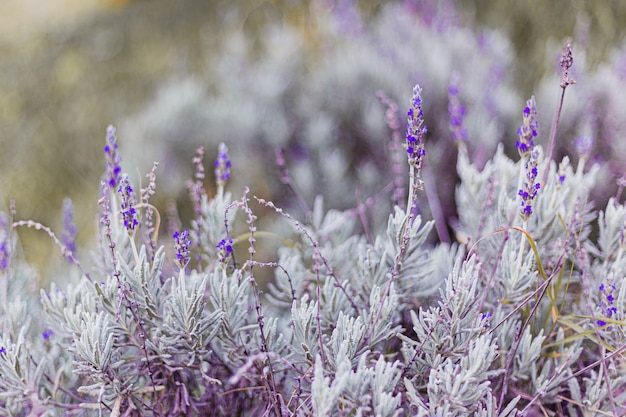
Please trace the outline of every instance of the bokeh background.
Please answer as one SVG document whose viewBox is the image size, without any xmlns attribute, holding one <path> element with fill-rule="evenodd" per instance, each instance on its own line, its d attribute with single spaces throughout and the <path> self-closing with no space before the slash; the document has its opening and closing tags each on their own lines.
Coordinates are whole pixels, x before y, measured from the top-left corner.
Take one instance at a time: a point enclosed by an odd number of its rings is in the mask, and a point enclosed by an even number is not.
<svg viewBox="0 0 626 417">
<path fill-rule="evenodd" d="M 159 160 L 157 204 L 163 207 L 168 198 L 178 200 L 183 217 L 188 213 L 184 181 L 191 176 L 191 158 L 198 145 L 206 148 L 208 173 L 219 142 L 227 142 L 234 160 L 232 189 L 237 196 L 245 183 L 256 193 L 290 206 L 273 163 L 274 150 L 284 148 L 294 176 L 306 199 L 323 192 L 328 207 L 347 208 L 355 205 L 355 183 L 363 196 L 375 195 L 390 180 L 381 177 L 387 171 L 389 131 L 384 122 L 384 108 L 375 96 L 378 90 L 397 100 L 403 115 L 414 83 L 422 83 L 432 139 L 431 172 L 445 209 L 453 203 L 454 174 L 446 148 L 447 84 L 453 72 L 461 72 L 461 96 L 468 108 L 467 127 L 475 158 L 484 161 L 503 138 L 513 141 L 526 98 L 537 93 L 545 139 L 558 95 L 557 57 L 567 38 L 573 41 L 578 93 L 571 93 L 564 115 L 573 136 L 584 133 L 597 135 L 597 152 L 618 172 L 624 165 L 623 149 L 613 144 L 625 126 L 618 114 L 620 84 L 626 71 L 623 42 L 626 25 L 626 1 L 573 1 L 399 0 L 395 2 L 332 0 L 46 0 L 1 0 L 0 9 L 0 209 L 7 210 L 10 198 L 15 199 L 18 219 L 34 219 L 61 233 L 63 198 L 73 199 L 81 245 L 94 238 L 99 184 L 104 168 L 103 149 L 107 124 L 116 125 L 124 168 L 137 180 L 150 170 L 153 160 Z M 43 268 L 59 251 L 41 232 L 19 229 L 26 257 Z M 205 187 L 212 189 L 210 174 Z M 588 106 L 600 109 L 593 115 Z M 571 148 L 560 146 L 562 154 Z"/>
</svg>

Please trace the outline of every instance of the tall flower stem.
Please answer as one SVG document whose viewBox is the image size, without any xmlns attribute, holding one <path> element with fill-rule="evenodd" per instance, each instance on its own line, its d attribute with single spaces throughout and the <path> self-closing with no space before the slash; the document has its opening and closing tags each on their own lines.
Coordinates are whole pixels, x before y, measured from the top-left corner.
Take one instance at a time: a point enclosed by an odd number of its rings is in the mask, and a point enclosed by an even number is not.
<svg viewBox="0 0 626 417">
<path fill-rule="evenodd" d="M 573 64 L 573 58 L 571 44 L 568 43 L 563 51 L 559 62 L 562 70 L 560 87 L 561 87 L 560 99 L 557 106 L 557 111 L 552 123 L 548 145 L 547 154 L 547 160 L 551 161 L 553 156 L 555 141 L 562 110 L 566 88 L 571 85 L 575 84 L 575 80 L 569 77 L 569 70 Z M 545 184 L 549 170 L 546 170 L 541 182 Z"/>
</svg>

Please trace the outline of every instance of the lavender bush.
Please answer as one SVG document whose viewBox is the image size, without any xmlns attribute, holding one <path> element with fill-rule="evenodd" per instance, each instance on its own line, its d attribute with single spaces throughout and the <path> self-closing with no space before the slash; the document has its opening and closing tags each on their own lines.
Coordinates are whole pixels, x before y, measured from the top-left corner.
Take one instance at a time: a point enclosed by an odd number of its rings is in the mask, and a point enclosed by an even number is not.
<svg viewBox="0 0 626 417">
<path fill-rule="evenodd" d="M 457 243 L 430 244 L 427 238 L 437 222 L 423 220 L 419 197 L 434 179 L 423 175 L 430 137 L 422 105 L 423 87 L 415 86 L 408 108 L 404 140 L 392 115 L 399 106 L 385 96 L 393 150 L 403 152 L 393 160 L 400 178 L 394 182 L 394 207 L 381 234 L 371 230 L 360 210 L 325 210 L 322 197 L 300 219 L 245 187 L 235 198 L 226 188 L 239 169 L 222 143 L 215 161 L 215 194 L 205 191 L 204 149 L 199 149 L 193 160 L 195 175 L 188 185 L 196 217 L 184 228 L 172 207 L 162 214 L 150 203 L 157 186 L 157 164 L 137 186 L 121 168 L 115 129 L 108 128 L 105 150 L 105 170 L 99 203 L 98 246 L 88 268 L 82 248 L 77 249 L 69 202 L 60 240 L 50 229 L 34 221 L 18 220 L 15 204 L 0 219 L 0 414 L 10 416 L 102 415 L 121 416 L 211 415 L 324 416 L 449 416 L 624 415 L 626 411 L 625 333 L 626 295 L 626 209 L 619 194 L 596 212 L 589 194 L 598 184 L 598 166 L 588 166 L 589 150 L 573 165 L 568 157 L 552 161 L 558 114 L 549 135 L 541 130 L 534 96 L 523 110 L 515 160 L 506 156 L 501 145 L 483 167 L 472 162 L 468 148 L 474 136 L 463 134 L 463 111 L 451 97 L 450 126 L 458 140 Z M 15 229 L 28 226 L 46 232 L 60 248 L 66 263 L 47 289 L 38 290 L 33 271 L 20 255 Z M 569 46 L 562 56 L 561 98 L 573 83 Z M 282 224 L 268 230 L 257 227 L 259 212 L 272 212 Z M 279 242 L 274 257 L 268 257 L 266 241 Z M 267 271 L 274 275 L 268 283 L 259 278 Z M 291 185 L 286 167 L 282 183 Z"/>
</svg>

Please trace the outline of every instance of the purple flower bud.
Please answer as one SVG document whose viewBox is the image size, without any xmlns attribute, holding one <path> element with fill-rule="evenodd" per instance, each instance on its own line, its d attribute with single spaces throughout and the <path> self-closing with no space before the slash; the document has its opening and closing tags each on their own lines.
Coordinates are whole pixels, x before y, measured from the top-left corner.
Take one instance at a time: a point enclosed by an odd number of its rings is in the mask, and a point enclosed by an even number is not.
<svg viewBox="0 0 626 417">
<path fill-rule="evenodd" d="M 123 217 L 124 225 L 128 232 L 133 231 L 138 225 L 137 213 L 135 207 L 134 207 L 136 203 L 135 194 L 131 186 L 127 175 L 125 173 L 121 179 L 118 191 L 121 195 L 122 200 L 121 203 L 121 213 Z"/>
<path fill-rule="evenodd" d="M 11 244 L 9 230 L 9 222 L 8 217 L 5 212 L 0 212 L 0 273 L 6 271 L 9 267 L 11 256 Z"/>
<path fill-rule="evenodd" d="M 574 140 L 574 145 L 576 149 L 579 154 L 580 158 L 588 159 L 591 153 L 593 147 L 594 141 L 593 137 L 587 136 L 582 136 Z"/>
<path fill-rule="evenodd" d="M 118 147 L 116 135 L 116 129 L 110 124 L 107 129 L 106 144 L 104 148 L 105 158 L 106 179 L 105 182 L 111 189 L 115 189 L 116 185 L 120 182 L 121 176 L 121 158 L 117 152 Z"/>
<path fill-rule="evenodd" d="M 533 212 L 532 207 L 532 203 L 541 187 L 541 184 L 537 180 L 538 171 L 537 166 L 539 154 L 538 148 L 534 147 L 529 160 L 526 164 L 526 181 L 518 192 L 518 194 L 521 198 L 521 205 L 520 214 L 523 220 L 527 221 L 530 216 Z"/>
<path fill-rule="evenodd" d="M 42 332 L 42 338 L 45 340 L 49 340 L 49 338 L 53 335 L 53 331 L 51 329 L 47 329 Z"/>
<path fill-rule="evenodd" d="M 64 231 L 61 235 L 61 241 L 69 253 L 69 255 L 75 254 L 77 249 L 76 244 L 77 227 L 74 221 L 73 214 L 73 207 L 71 199 L 67 198 L 64 201 L 64 214 L 63 221 Z"/>
<path fill-rule="evenodd" d="M 519 127 L 517 132 L 519 137 L 518 141 L 516 142 L 516 146 L 521 157 L 528 155 L 534 147 L 534 139 L 538 134 L 538 123 L 536 120 L 537 113 L 536 108 L 535 98 L 533 95 L 530 100 L 527 101 L 527 105 L 524 109 L 523 114 L 523 124 Z"/>
<path fill-rule="evenodd" d="M 176 231 L 173 235 L 175 242 L 176 256 L 178 265 L 182 270 L 187 265 L 190 259 L 190 249 L 192 242 L 189 237 L 189 233 L 187 229 L 186 229 L 181 232 Z"/>
<path fill-rule="evenodd" d="M 615 295 L 617 288 L 615 284 L 611 282 L 611 278 L 609 278 L 607 283 L 601 283 L 598 288 L 601 293 L 601 299 L 599 305 L 600 309 L 602 313 L 606 318 L 610 318 L 617 313 L 617 309 L 615 305 Z M 607 322 L 602 319 L 598 319 L 596 323 L 600 326 L 606 326 Z"/>
<path fill-rule="evenodd" d="M 467 140 L 467 131 L 463 126 L 463 120 L 466 113 L 466 108 L 461 103 L 459 97 L 459 89 L 458 85 L 459 81 L 459 76 L 455 74 L 451 79 L 448 92 L 449 96 L 449 101 L 448 110 L 450 129 L 453 141 L 456 143 L 462 142 Z"/>
<path fill-rule="evenodd" d="M 218 188 L 223 188 L 230 177 L 230 171 L 232 164 L 228 154 L 228 149 L 224 143 L 220 143 L 218 151 L 218 156 L 214 163 L 215 169 L 215 173 L 216 181 Z"/>
<path fill-rule="evenodd" d="M 421 166 L 422 160 L 425 155 L 424 138 L 427 132 L 427 128 L 424 124 L 422 107 L 421 92 L 422 91 L 419 85 L 416 85 L 413 90 L 413 97 L 411 101 L 411 107 L 407 113 L 408 117 L 406 139 L 407 151 L 409 162 L 409 164 L 414 165 L 419 169 Z"/>
<path fill-rule="evenodd" d="M 6 352 L 6 350 L 4 346 L 0 346 L 0 354 L 5 354 Z"/>
<path fill-rule="evenodd" d="M 228 258 L 232 255 L 233 251 L 233 239 L 228 237 L 228 238 L 223 239 L 217 244 L 217 248 L 219 251 L 219 262 L 225 265 L 228 261 Z"/>
</svg>

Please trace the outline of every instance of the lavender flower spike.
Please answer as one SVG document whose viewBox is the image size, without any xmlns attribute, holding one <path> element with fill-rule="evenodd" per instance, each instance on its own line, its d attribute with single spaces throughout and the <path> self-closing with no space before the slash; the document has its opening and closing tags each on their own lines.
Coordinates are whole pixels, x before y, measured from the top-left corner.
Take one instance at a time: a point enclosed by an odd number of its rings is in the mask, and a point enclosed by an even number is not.
<svg viewBox="0 0 626 417">
<path fill-rule="evenodd" d="M 421 166 L 423 157 L 425 156 L 424 141 L 424 137 L 427 132 L 427 128 L 424 124 L 422 107 L 421 92 L 422 91 L 420 86 L 416 85 L 413 90 L 413 96 L 411 102 L 411 106 L 407 114 L 408 117 L 406 137 L 407 141 L 407 150 L 409 165 L 414 165 L 418 170 Z"/>
<path fill-rule="evenodd" d="M 184 269 L 189 262 L 190 258 L 190 247 L 192 246 L 192 242 L 189 237 L 189 233 L 187 229 L 186 229 L 181 232 L 176 231 L 173 235 L 175 241 L 176 257 L 178 265 L 180 269 Z"/>
<path fill-rule="evenodd" d="M 233 250 L 233 246 L 234 242 L 232 238 L 227 237 L 227 238 L 221 240 L 217 245 L 218 252 L 219 256 L 219 261 L 221 265 L 226 266 L 229 257 L 232 256 Z"/>
<path fill-rule="evenodd" d="M 534 139 L 537 135 L 538 127 L 538 123 L 536 119 L 537 112 L 535 98 L 533 95 L 527 102 L 527 104 L 523 112 L 523 124 L 519 127 L 517 132 L 519 136 L 516 146 L 522 158 L 529 155 L 534 146 Z"/>
<path fill-rule="evenodd" d="M 611 282 L 606 283 L 602 283 L 599 287 L 599 291 L 601 292 L 601 300 L 599 306 L 602 311 L 602 313 L 606 318 L 610 318 L 617 313 L 617 309 L 614 304 L 615 304 L 615 294 L 617 293 L 617 289 L 615 284 Z M 598 318 L 597 323 L 600 326 L 606 326 L 607 322 L 604 320 Z"/>
<path fill-rule="evenodd" d="M 218 189 L 223 190 L 226 183 L 230 177 L 230 170 L 232 164 L 228 154 L 228 149 L 224 143 L 220 143 L 218 150 L 218 156 L 214 163 L 215 169 L 215 176 Z"/>
<path fill-rule="evenodd" d="M 105 164 L 106 174 L 106 183 L 112 190 L 115 189 L 121 178 L 121 156 L 118 155 L 117 151 L 118 147 L 116 135 L 116 129 L 110 124 L 107 129 L 106 142 L 104 149 L 106 161 Z"/>
<path fill-rule="evenodd" d="M 76 254 L 77 249 L 76 244 L 77 227 L 74 221 L 73 210 L 73 205 L 71 199 L 67 198 L 63 201 L 64 209 L 63 223 L 64 231 L 61 236 L 61 241 L 69 253 L 68 255 Z"/>
<path fill-rule="evenodd" d="M 1 273 L 9 269 L 9 267 L 11 256 L 11 244 L 9 231 L 10 226 L 9 222 L 8 217 L 4 212 L 0 212 L 0 273 Z"/>
<path fill-rule="evenodd" d="M 455 144 L 459 144 L 466 141 L 468 135 L 467 131 L 463 126 L 463 120 L 466 113 L 466 108 L 461 103 L 459 97 L 459 75 L 455 73 L 451 79 L 448 91 L 449 102 L 448 109 L 449 120 L 451 136 Z"/>
<path fill-rule="evenodd" d="M 121 203 L 121 213 L 123 217 L 124 226 L 128 232 L 132 232 L 138 225 L 137 213 L 135 207 L 136 201 L 135 194 L 130 184 L 127 174 L 124 174 L 121 179 L 118 191 L 121 195 L 122 200 Z"/>
<path fill-rule="evenodd" d="M 535 147 L 532 150 L 530 158 L 526 165 L 526 181 L 518 192 L 518 194 L 521 198 L 521 205 L 520 214 L 525 223 L 533 212 L 532 208 L 532 204 L 541 186 L 537 179 L 538 172 L 537 168 L 539 153 L 539 148 Z"/>
</svg>

